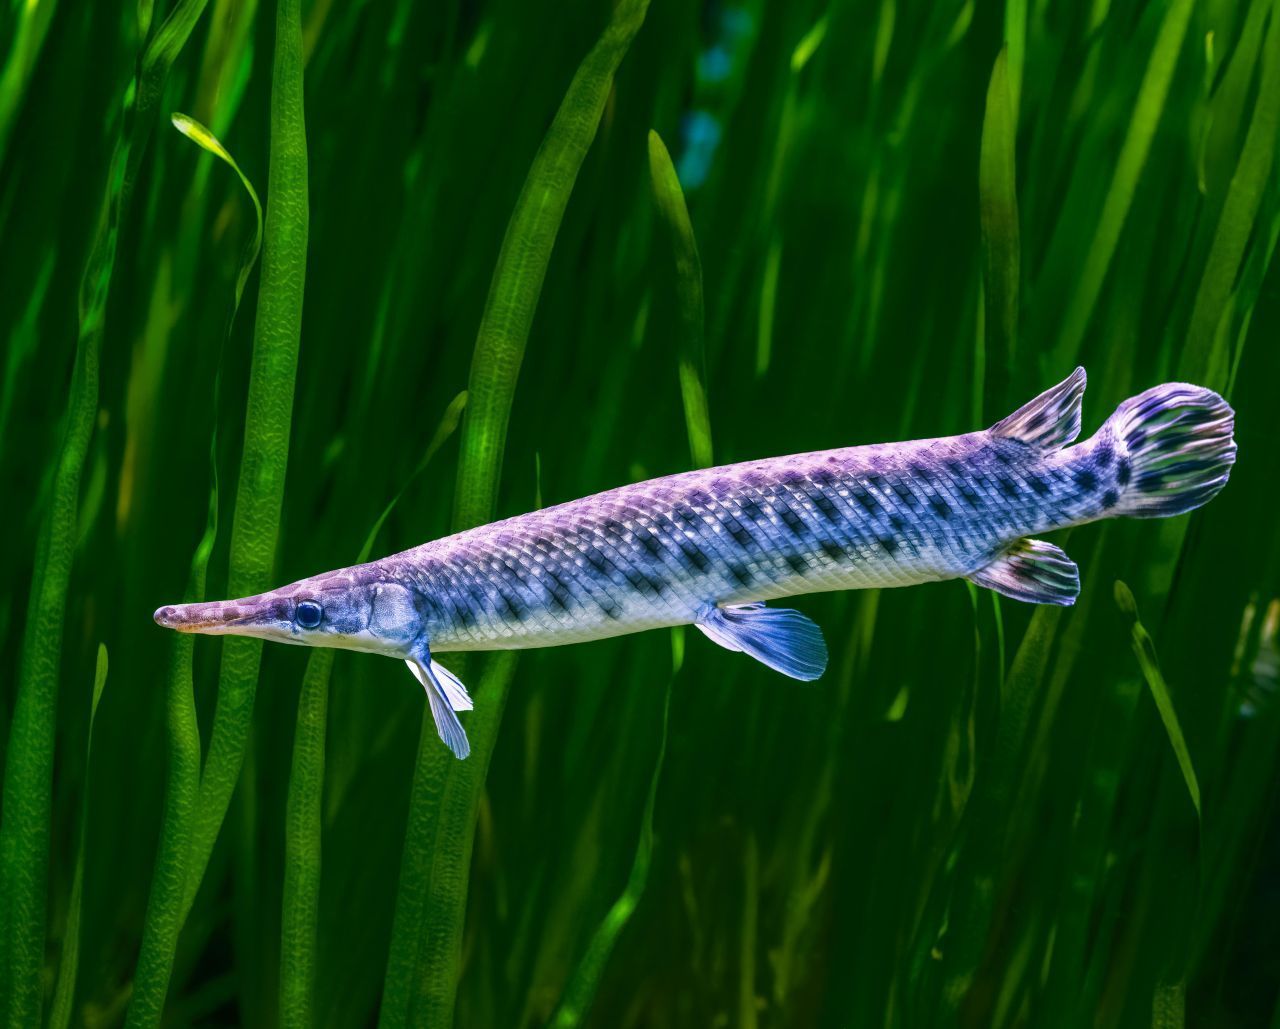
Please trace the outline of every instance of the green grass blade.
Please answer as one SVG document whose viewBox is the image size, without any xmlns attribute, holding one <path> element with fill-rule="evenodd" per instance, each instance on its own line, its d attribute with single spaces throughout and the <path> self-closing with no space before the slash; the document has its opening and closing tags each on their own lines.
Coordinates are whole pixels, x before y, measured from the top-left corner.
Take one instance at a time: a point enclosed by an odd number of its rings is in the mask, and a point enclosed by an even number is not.
<svg viewBox="0 0 1280 1029">
<path fill-rule="evenodd" d="M 0 995 L 7 997 L 10 1024 L 38 1024 L 41 1005 L 40 969 L 43 961 L 54 739 L 64 614 L 75 545 L 80 478 L 97 414 L 100 332 L 91 324 L 78 340 L 63 440 L 56 466 L 52 498 L 41 528 L 19 671 L 17 698 L 11 721 L 4 780 L 3 826 L 0 830 L 0 895 L 6 898 L 0 942 L 6 958 L 0 979 Z"/>
<path fill-rule="evenodd" d="M 254 234 L 247 244 L 237 275 L 234 297 L 233 316 L 238 311 L 246 283 L 256 263 L 262 244 L 264 220 L 262 205 L 255 189 L 232 155 L 210 129 L 186 114 L 175 112 L 171 117 L 171 122 L 176 129 L 203 149 L 219 158 L 235 172 L 252 202 L 256 217 Z"/>
<path fill-rule="evenodd" d="M 1228 369 L 1227 359 L 1211 360 L 1215 339 L 1225 339 L 1218 330 L 1249 241 L 1253 234 L 1265 190 L 1271 185 L 1280 121 L 1280 0 L 1274 0 L 1264 46 L 1261 82 L 1254 110 L 1239 161 L 1229 187 L 1198 290 L 1179 367 L 1180 377 L 1222 389 L 1226 384 Z"/>
<path fill-rule="evenodd" d="M 4 58 L 3 70 L 0 74 L 0 167 L 3 167 L 11 131 L 39 57 L 57 5 L 57 0 L 31 0 L 23 4 L 17 16 L 18 22 Z"/>
<path fill-rule="evenodd" d="M 1007 56 L 1007 65 L 1008 99 L 1014 125 L 1016 126 L 1020 110 L 1021 93 L 1026 55 L 1027 15 L 1027 0 L 1006 0 L 1004 16 L 1004 52 Z"/>
<path fill-rule="evenodd" d="M 700 260 L 683 192 L 667 149 L 658 134 L 651 130 L 648 139 L 649 163 L 652 189 L 659 213 L 674 253 L 677 298 L 680 324 L 679 375 L 691 455 L 695 467 L 709 467 L 713 464 L 711 431 L 706 387 L 703 290 Z"/>
<path fill-rule="evenodd" d="M 87 788 L 82 801 L 72 889 L 57 982 L 51 1007 L 49 1022 L 50 1029 L 66 1029 L 70 1025 L 78 970 L 87 826 L 89 807 Z M 91 761 L 93 728 L 108 672 L 108 654 L 104 644 L 100 644 L 97 657 L 86 744 L 86 769 Z"/>
<path fill-rule="evenodd" d="M 1016 115 L 1009 73 L 1009 52 L 1006 46 L 997 57 L 989 81 L 981 142 L 979 176 L 979 204 L 982 238 L 985 333 L 985 354 L 979 363 L 985 370 L 984 392 L 986 399 L 984 416 L 997 417 L 1010 399 L 1010 389 L 1018 363 L 1017 335 L 1019 302 L 1020 246 L 1015 167 Z"/>
<path fill-rule="evenodd" d="M 625 0 L 615 10 L 607 28 L 579 68 L 533 162 L 509 222 L 491 282 L 472 361 L 462 433 L 453 523 L 456 530 L 483 523 L 493 518 L 512 399 L 532 322 L 556 236 L 579 170 L 597 130 L 617 68 L 645 17 L 649 0 Z M 451 1024 L 460 969 L 461 943 L 477 805 L 515 664 L 513 655 L 492 659 L 467 726 L 473 753 L 468 761 L 456 765 L 438 742 L 430 716 L 425 717 L 415 770 L 380 1018 L 380 1025 Z"/>
<path fill-rule="evenodd" d="M 280 1025 L 287 1027 L 308 1027 L 315 1024 L 313 1007 L 316 966 L 316 932 L 322 858 L 321 849 L 322 810 L 329 681 L 336 652 L 329 648 L 314 649 L 308 660 L 299 699 L 286 813 L 280 985 Z"/>
<path fill-rule="evenodd" d="M 1152 1029 L 1183 1029 L 1186 1017 L 1186 984 L 1180 981 L 1175 983 L 1161 983 L 1157 985 L 1152 1004 Z"/>
<path fill-rule="evenodd" d="M 289 445 L 294 388 L 301 327 L 308 235 L 308 162 L 305 135 L 300 0 L 278 0 L 272 79 L 270 161 L 257 314 L 246 414 L 244 446 L 230 542 L 229 595 L 244 596 L 271 588 Z M 217 706 L 208 753 L 202 774 L 185 901 L 188 909 L 202 879 L 239 776 L 250 729 L 262 646 L 261 641 L 236 637 L 224 642 Z"/>
<path fill-rule="evenodd" d="M 1151 693 L 1198 819 L 1201 817 L 1201 795 L 1199 783 L 1169 690 L 1161 672 L 1153 641 L 1139 618 L 1136 602 L 1130 589 L 1124 582 L 1117 580 L 1115 586 L 1116 603 L 1123 613 L 1131 619 L 1132 647 Z"/>
<path fill-rule="evenodd" d="M 318 946 L 317 923 L 322 862 L 322 823 L 326 733 L 329 684 L 336 651 L 324 648 L 311 651 L 301 688 L 286 809 L 280 988 L 280 1024 L 307 1028 L 315 1023 L 313 1007 Z M 468 395 L 463 391 L 451 402 L 412 476 L 377 518 L 358 556 L 357 564 L 368 560 L 379 531 L 409 485 L 425 468 L 458 426 Z"/>
<path fill-rule="evenodd" d="M 645 17 L 649 0 L 628 0 L 618 5 L 605 32 L 579 68 L 531 166 L 504 237 L 478 333 L 468 389 L 470 398 L 464 418 L 454 518 L 455 530 L 489 521 L 495 509 L 510 407 L 542 285 L 563 214 L 612 87 L 613 75 Z"/>
<path fill-rule="evenodd" d="M 971 990 L 987 940 L 996 899 L 996 888 L 1007 852 L 1008 814 L 1021 777 L 1033 713 L 1040 698 L 1063 609 L 1044 606 L 1036 608 L 1003 683 L 998 724 L 983 756 L 964 816 L 965 830 L 955 856 L 955 884 L 948 906 L 940 906 L 942 921 L 926 926 L 926 932 L 917 943 L 917 974 L 936 975 L 926 954 L 941 934 L 941 1010 L 952 1020 Z"/>
<path fill-rule="evenodd" d="M 580 1024 L 590 1007 L 617 939 L 631 917 L 646 887 L 651 866 L 654 841 L 653 820 L 657 794 L 666 752 L 671 699 L 675 672 L 668 682 L 664 698 L 662 725 L 658 751 L 642 817 L 639 837 L 633 862 L 626 886 L 596 930 L 586 952 L 575 970 L 551 1023 L 557 1029 L 572 1029 Z"/>
<path fill-rule="evenodd" d="M 145 49 L 133 90 L 128 96 L 129 113 L 112 158 L 103 205 L 104 215 L 88 257 L 80 287 L 79 328 L 62 441 L 56 464 L 52 496 L 40 530 L 4 778 L 4 819 L 0 831 L 0 894 L 9 898 L 0 915 L 0 995 L 8 998 L 9 1020 L 17 1025 L 38 1023 L 42 1000 L 40 969 L 43 961 L 55 722 L 66 597 L 77 538 L 80 482 L 97 415 L 102 335 L 120 225 L 129 190 L 151 132 L 155 101 L 205 2 L 192 0 L 177 6 L 160 33 Z"/>
<path fill-rule="evenodd" d="M 1124 227 L 1165 103 L 1194 5 L 1193 0 L 1174 0 L 1167 7 L 1150 56 L 1116 166 L 1086 258 L 1067 310 L 1059 339 L 1053 350 L 1052 368 L 1068 367 L 1075 362 Z"/>
<path fill-rule="evenodd" d="M 159 846 L 127 1019 L 129 1026 L 158 1025 L 162 1018 L 178 942 L 185 915 L 191 849 L 200 783 L 201 744 L 194 699 L 194 638 L 180 634 L 172 643 L 167 689 L 167 735 L 169 768 Z M 242 255 L 223 341 L 230 336 L 248 277 L 258 258 L 263 232 L 263 213 L 256 191 L 223 144 L 207 128 L 184 114 L 172 115 L 175 128 L 204 149 L 218 157 L 236 172 L 255 209 L 255 230 Z M 189 601 L 204 599 L 208 565 L 216 539 L 219 507 L 217 411 L 221 376 L 221 359 L 213 388 L 214 428 L 209 437 L 210 486 L 205 529 L 193 553 L 186 593 Z"/>
<path fill-rule="evenodd" d="M 160 1026 L 178 942 L 185 914 L 185 901 L 190 872 L 191 848 L 199 791 L 201 747 L 194 696 L 193 658 L 195 637 L 177 633 L 171 641 L 167 691 L 168 774 L 160 837 L 142 941 L 126 1023 L 129 1027 Z M 216 528 L 217 488 L 211 489 L 209 522 L 193 557 L 186 593 L 188 602 L 203 599 L 207 567 Z"/>
</svg>

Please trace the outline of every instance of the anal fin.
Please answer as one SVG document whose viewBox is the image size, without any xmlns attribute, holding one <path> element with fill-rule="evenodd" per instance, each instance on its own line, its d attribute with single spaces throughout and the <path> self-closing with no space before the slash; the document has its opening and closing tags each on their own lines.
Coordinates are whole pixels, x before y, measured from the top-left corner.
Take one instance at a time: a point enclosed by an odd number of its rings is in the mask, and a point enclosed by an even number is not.
<svg viewBox="0 0 1280 1029">
<path fill-rule="evenodd" d="M 448 691 L 437 677 L 434 670 L 443 667 L 431 661 L 428 654 L 424 660 L 409 658 L 405 663 L 424 688 L 439 736 L 454 755 L 460 759 L 465 759 L 470 753 L 469 741 L 451 703 Z M 457 683 L 457 679 L 449 675 L 450 679 Z"/>
<path fill-rule="evenodd" d="M 722 607 L 713 604 L 705 606 L 694 623 L 710 639 L 729 650 L 743 652 L 782 674 L 803 681 L 817 680 L 823 673 L 828 663 L 828 653 L 821 629 L 810 619 L 797 610 L 766 607 L 762 602 Z"/>
<path fill-rule="evenodd" d="M 1041 540 L 1020 539 L 1003 551 L 991 562 L 967 576 L 970 581 L 1019 601 L 1069 606 L 1075 602 L 1080 590 L 1078 567 L 1059 547 Z"/>
</svg>

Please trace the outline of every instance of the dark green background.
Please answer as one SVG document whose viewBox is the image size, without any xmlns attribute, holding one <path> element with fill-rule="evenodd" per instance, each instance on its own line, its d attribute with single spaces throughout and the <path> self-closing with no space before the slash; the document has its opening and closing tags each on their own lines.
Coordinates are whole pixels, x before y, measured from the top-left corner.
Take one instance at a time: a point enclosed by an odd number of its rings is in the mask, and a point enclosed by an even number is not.
<svg viewBox="0 0 1280 1029">
<path fill-rule="evenodd" d="M 1276 166 L 1280 4 L 1272 0 L 654 2 L 618 74 L 554 246 L 515 395 L 498 509 L 505 516 L 691 465 L 677 370 L 680 330 L 670 249 L 651 196 L 647 133 L 658 131 L 681 169 L 705 279 L 706 379 L 717 462 L 972 430 L 1085 364 L 1087 434 L 1128 394 L 1179 376 L 1220 389 L 1237 409 L 1238 466 L 1221 498 L 1186 519 L 1089 525 L 1057 539 L 1080 565 L 1084 592 L 1073 610 L 1035 610 L 956 583 L 800 600 L 830 640 L 831 668 L 818 684 L 798 685 L 690 633 L 673 687 L 648 880 L 599 977 L 585 1023 L 602 1026 L 1098 1026 L 1273 1025 L 1280 969 L 1277 489 L 1280 367 L 1280 180 Z M 58 683 L 44 988 L 53 996 L 87 791 L 75 1025 L 120 1022 L 130 997 L 155 858 L 167 769 L 165 703 L 172 638 L 150 622 L 154 607 L 180 600 L 209 499 L 209 435 L 217 424 L 222 516 L 207 595 L 223 596 L 259 277 L 255 273 L 224 349 L 236 270 L 255 220 L 234 174 L 168 127 L 173 109 L 211 125 L 270 206 L 267 181 L 274 5 L 212 0 L 172 68 L 122 221 L 107 308 L 96 422 L 84 469 Z M 278 583 L 353 562 L 377 516 L 408 480 L 467 373 L 502 236 L 540 140 L 612 7 L 597 0 L 315 0 L 303 6 L 310 207 L 304 312 L 276 573 Z M 480 804 L 462 937 L 457 1025 L 544 1025 L 632 869 L 673 673 L 670 636 L 652 633 L 520 658 Z M 0 530 L 0 758 L 8 753 L 38 529 L 49 504 L 77 334 L 77 298 L 139 49 L 137 8 L 113 1 L 41 0 L 0 10 L 0 118 Z M 340 653 L 329 696 L 315 1013 L 323 1025 L 368 1025 L 383 989 L 424 695 L 399 662 Z M 172 1025 L 277 1023 L 285 808 L 304 652 L 266 647 L 249 760 L 177 953 L 166 1011 Z M 374 547 L 387 554 L 448 532 L 458 457 L 456 436 L 404 493 Z M 1203 800 L 1198 815 L 1113 591 L 1117 578 L 1131 586 L 1163 671 Z M 194 679 L 202 734 L 212 724 L 219 643 L 200 641 Z M 704 182 L 690 178 L 689 112 L 720 127 Z M 95 653 L 102 642 L 111 663 L 85 766 Z M 48 15 L 33 59 L 15 72 L 18 30 Z M 1009 90 L 987 90 L 1006 39 Z M 1016 161 L 1016 218 L 999 175 Z M 1001 150 L 999 118 L 1017 126 Z"/>
</svg>

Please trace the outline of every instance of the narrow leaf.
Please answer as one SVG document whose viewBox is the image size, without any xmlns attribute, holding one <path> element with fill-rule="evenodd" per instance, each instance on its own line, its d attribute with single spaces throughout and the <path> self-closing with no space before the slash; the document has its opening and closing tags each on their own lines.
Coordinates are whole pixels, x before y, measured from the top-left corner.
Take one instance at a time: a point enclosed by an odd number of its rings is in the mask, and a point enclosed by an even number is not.
<svg viewBox="0 0 1280 1029">
<path fill-rule="evenodd" d="M 1139 619 L 1136 603 L 1130 589 L 1124 582 L 1117 580 L 1115 586 L 1116 605 L 1131 619 L 1132 646 L 1158 711 L 1177 761 L 1198 819 L 1201 815 L 1201 798 L 1199 784 L 1169 691 L 1160 669 L 1153 640 Z"/>
<path fill-rule="evenodd" d="M 978 362 L 985 370 L 986 415 L 1003 411 L 1010 398 L 1010 387 L 1018 361 L 1017 345 L 1020 262 L 1020 241 L 1015 170 L 1016 114 L 1008 74 L 1009 53 L 1006 47 L 997 56 L 988 85 L 980 154 L 979 193 L 982 240 L 985 329 L 985 353 Z"/>
<path fill-rule="evenodd" d="M 61 958 L 49 1022 L 50 1029 L 65 1029 L 70 1025 L 77 978 L 86 848 L 86 835 L 89 807 L 88 787 L 94 724 L 99 703 L 105 686 L 108 673 L 108 653 L 105 645 L 100 643 L 97 657 L 86 743 L 86 787 L 82 798 L 73 879 Z"/>
<path fill-rule="evenodd" d="M 614 73 L 644 20 L 649 0 L 623 0 L 614 10 L 609 26 L 580 66 L 532 164 L 510 220 L 496 264 L 473 355 L 462 434 L 453 526 L 458 530 L 490 521 L 494 512 L 512 400 L 531 325 L 562 216 L 612 89 Z M 383 1027 L 451 1024 L 461 964 L 461 942 L 477 806 L 516 661 L 513 653 L 502 653 L 488 662 L 467 728 L 473 751 L 468 761 L 457 764 L 439 743 L 429 714 L 425 714 L 415 770 L 380 1018 Z"/>
<path fill-rule="evenodd" d="M 708 467 L 713 464 L 712 441 L 706 385 L 703 292 L 701 266 L 686 203 L 676 172 L 664 143 L 656 132 L 651 130 L 648 139 L 651 185 L 660 216 L 673 250 L 680 326 L 679 375 L 691 455 L 695 467 Z"/>
</svg>

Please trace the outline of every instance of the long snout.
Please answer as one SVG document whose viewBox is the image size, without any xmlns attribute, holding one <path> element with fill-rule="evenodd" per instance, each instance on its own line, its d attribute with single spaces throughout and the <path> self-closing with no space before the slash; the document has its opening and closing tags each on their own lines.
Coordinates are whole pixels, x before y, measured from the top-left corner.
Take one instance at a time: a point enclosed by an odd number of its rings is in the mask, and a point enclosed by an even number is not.
<svg viewBox="0 0 1280 1029">
<path fill-rule="evenodd" d="M 153 617 L 158 625 L 181 632 L 211 634 L 255 635 L 263 634 L 287 619 L 286 606 L 282 599 L 266 594 L 259 596 L 234 600 L 165 606 L 156 610 Z"/>
</svg>

